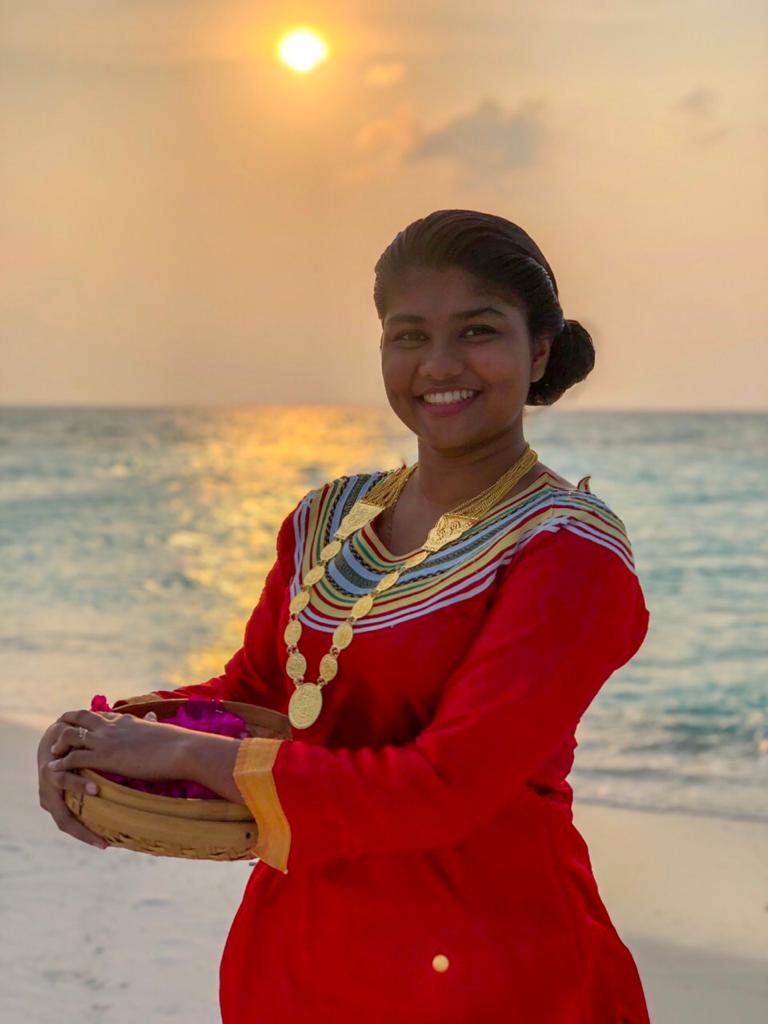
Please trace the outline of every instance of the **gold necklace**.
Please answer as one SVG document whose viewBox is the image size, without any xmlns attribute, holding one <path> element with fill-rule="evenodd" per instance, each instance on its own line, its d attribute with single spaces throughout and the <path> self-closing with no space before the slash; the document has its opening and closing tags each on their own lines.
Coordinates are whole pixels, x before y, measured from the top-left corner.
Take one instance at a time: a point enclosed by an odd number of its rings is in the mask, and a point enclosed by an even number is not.
<svg viewBox="0 0 768 1024">
<path fill-rule="evenodd" d="M 375 485 L 364 499 L 357 501 L 343 519 L 332 540 L 321 549 L 319 562 L 308 571 L 289 605 L 289 619 L 284 631 L 287 654 L 285 671 L 296 687 L 289 702 L 288 715 L 292 726 L 301 729 L 309 727 L 317 720 L 322 708 L 322 688 L 335 677 L 338 671 L 338 655 L 352 643 L 355 622 L 369 613 L 377 596 L 395 585 L 403 572 L 422 563 L 429 555 L 456 540 L 475 524 L 498 502 L 499 498 L 530 470 L 539 457 L 527 444 L 524 453 L 494 483 L 473 498 L 466 500 L 442 515 L 431 529 L 420 549 L 403 558 L 400 565 L 383 575 L 372 590 L 355 601 L 346 619 L 333 631 L 331 648 L 320 660 L 318 679 L 314 682 L 304 680 L 308 662 L 297 646 L 302 632 L 299 614 L 310 602 L 310 589 L 325 577 L 327 563 L 337 555 L 346 539 L 369 523 L 386 508 L 395 504 L 407 481 L 418 464 L 394 470 Z"/>
</svg>

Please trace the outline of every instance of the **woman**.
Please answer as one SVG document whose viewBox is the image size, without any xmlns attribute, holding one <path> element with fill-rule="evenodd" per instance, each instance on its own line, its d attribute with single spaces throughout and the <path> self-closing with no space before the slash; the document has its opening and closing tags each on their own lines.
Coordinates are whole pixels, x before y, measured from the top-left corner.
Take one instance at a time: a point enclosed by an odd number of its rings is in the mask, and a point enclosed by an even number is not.
<svg viewBox="0 0 768 1024">
<path fill-rule="evenodd" d="M 591 337 L 577 321 L 563 319 L 554 273 L 524 230 L 499 217 L 466 210 L 436 211 L 400 232 L 377 262 L 374 301 L 382 323 L 381 356 L 385 390 L 393 410 L 419 439 L 416 465 L 343 477 L 309 492 L 283 522 L 277 537 L 277 558 L 245 630 L 244 643 L 218 678 L 154 696 L 200 695 L 246 701 L 290 713 L 294 739 L 228 739 L 119 715 L 72 711 L 51 726 L 41 744 L 41 800 L 63 829 L 81 840 L 99 842 L 65 811 L 61 790 L 84 785 L 76 770 L 85 765 L 144 778 L 190 778 L 250 807 L 258 826 L 255 866 L 228 938 L 221 965 L 221 1005 L 224 1024 L 283 1024 L 287 1021 L 448 1024 L 648 1024 L 639 975 L 599 896 L 585 842 L 572 824 L 570 774 L 578 721 L 609 676 L 637 653 L 649 620 L 624 523 L 581 479 L 576 487 L 540 462 L 523 435 L 525 405 L 550 405 L 594 367 Z"/>
</svg>

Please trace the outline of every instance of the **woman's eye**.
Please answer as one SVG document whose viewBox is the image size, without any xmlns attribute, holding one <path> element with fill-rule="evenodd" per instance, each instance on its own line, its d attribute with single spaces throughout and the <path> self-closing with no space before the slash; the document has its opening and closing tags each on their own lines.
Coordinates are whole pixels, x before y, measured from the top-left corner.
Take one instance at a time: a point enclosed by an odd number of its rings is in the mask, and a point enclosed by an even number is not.
<svg viewBox="0 0 768 1024">
<path fill-rule="evenodd" d="M 394 341 L 402 341 L 408 343 L 416 343 L 424 336 L 422 331 L 405 331 L 398 334 L 394 337 Z M 494 329 L 486 325 L 472 325 L 464 329 L 464 334 L 470 331 L 475 332 L 480 332 L 481 334 L 496 333 Z M 475 335 L 468 335 L 471 337 Z"/>
</svg>

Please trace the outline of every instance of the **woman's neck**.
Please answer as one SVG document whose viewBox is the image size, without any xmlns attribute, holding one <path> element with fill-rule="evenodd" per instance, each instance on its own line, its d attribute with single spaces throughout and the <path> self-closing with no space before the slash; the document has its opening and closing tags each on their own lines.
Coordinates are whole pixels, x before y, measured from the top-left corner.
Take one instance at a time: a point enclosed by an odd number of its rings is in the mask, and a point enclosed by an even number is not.
<svg viewBox="0 0 768 1024">
<path fill-rule="evenodd" d="M 415 491 L 423 502 L 441 512 L 445 511 L 478 494 L 491 485 L 522 456 L 528 446 L 526 441 L 521 435 L 501 440 L 485 449 L 454 455 L 438 451 L 426 445 L 419 439 L 418 466 L 409 479 L 407 486 Z M 532 479 L 538 472 L 535 464 L 522 479 Z"/>
</svg>

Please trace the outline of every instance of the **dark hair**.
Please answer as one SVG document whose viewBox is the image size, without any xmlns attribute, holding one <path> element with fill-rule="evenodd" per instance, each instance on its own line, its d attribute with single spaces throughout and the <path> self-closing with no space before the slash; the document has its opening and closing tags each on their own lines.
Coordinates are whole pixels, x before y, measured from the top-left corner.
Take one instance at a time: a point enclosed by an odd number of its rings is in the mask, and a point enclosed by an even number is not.
<svg viewBox="0 0 768 1024">
<path fill-rule="evenodd" d="M 531 383 L 526 400 L 527 405 L 551 405 L 571 386 L 587 377 L 594 365 L 595 355 L 591 336 L 578 321 L 564 319 L 554 274 L 537 245 L 521 227 L 499 216 L 466 210 L 438 210 L 412 223 L 397 234 L 375 264 L 374 301 L 380 321 L 384 319 L 389 289 L 400 273 L 414 266 L 427 266 L 439 269 L 457 265 L 500 294 L 522 300 L 526 309 L 528 330 L 532 339 L 542 334 L 553 335 L 546 371 L 540 380 Z"/>
</svg>

